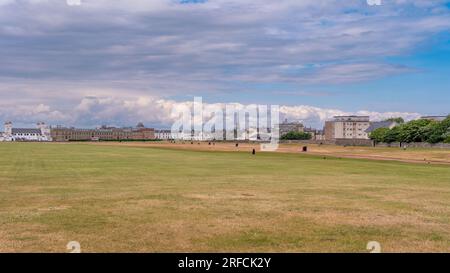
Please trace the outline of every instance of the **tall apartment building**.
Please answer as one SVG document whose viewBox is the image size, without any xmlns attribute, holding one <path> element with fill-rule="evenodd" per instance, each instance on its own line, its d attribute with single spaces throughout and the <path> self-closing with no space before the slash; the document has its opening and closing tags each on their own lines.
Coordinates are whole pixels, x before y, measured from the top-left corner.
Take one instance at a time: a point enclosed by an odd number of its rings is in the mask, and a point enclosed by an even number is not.
<svg viewBox="0 0 450 273">
<path fill-rule="evenodd" d="M 369 116 L 335 116 L 333 121 L 327 121 L 325 124 L 325 137 L 327 140 L 342 139 L 369 139 L 368 133 L 366 131 L 371 125 Z"/>
</svg>

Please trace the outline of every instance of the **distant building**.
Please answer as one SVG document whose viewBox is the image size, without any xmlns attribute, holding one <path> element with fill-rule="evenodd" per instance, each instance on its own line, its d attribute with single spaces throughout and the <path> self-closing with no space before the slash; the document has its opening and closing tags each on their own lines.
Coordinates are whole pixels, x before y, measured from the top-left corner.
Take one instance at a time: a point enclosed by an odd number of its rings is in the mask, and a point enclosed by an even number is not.
<svg viewBox="0 0 450 273">
<path fill-rule="evenodd" d="M 393 121 L 381 121 L 377 122 L 371 122 L 370 126 L 369 127 L 365 132 L 369 135 L 374 131 L 381 128 L 386 128 L 391 129 L 397 126 L 398 124 L 397 122 Z"/>
<path fill-rule="evenodd" d="M 12 122 L 6 122 L 4 125 L 4 129 L 5 131 L 0 139 L 0 140 L 5 141 L 39 141 L 37 142 L 46 141 L 51 141 L 50 129 L 45 123 L 41 122 L 37 124 L 37 128 L 13 128 Z"/>
<path fill-rule="evenodd" d="M 326 140 L 347 139 L 369 139 L 368 134 L 366 131 L 370 126 L 370 116 L 335 116 L 332 121 L 327 121 L 324 128 Z"/>
<path fill-rule="evenodd" d="M 312 128 L 305 128 L 304 131 L 305 133 L 309 133 L 311 136 L 311 140 L 325 140 L 324 133 L 324 131 L 323 130 L 319 130 Z"/>
<path fill-rule="evenodd" d="M 109 141 L 117 140 L 115 141 L 128 140 L 151 140 L 155 139 L 155 130 L 152 128 L 147 128 L 140 122 L 136 128 L 119 128 L 103 126 L 101 128 L 93 129 L 81 129 L 73 128 L 57 127 L 51 129 L 51 134 L 53 141 L 63 142 L 68 141 L 98 141 L 102 140 Z"/>
<path fill-rule="evenodd" d="M 291 132 L 304 132 L 304 126 L 302 123 L 298 122 L 288 122 L 287 118 L 284 122 L 279 125 L 280 133 L 280 137 L 281 137 Z"/>
<path fill-rule="evenodd" d="M 446 119 L 448 117 L 446 116 L 424 116 L 420 118 L 424 120 L 437 121 L 442 121 Z"/>
<path fill-rule="evenodd" d="M 317 130 L 315 136 L 314 140 L 316 140 L 321 141 L 326 140 L 324 131 L 322 130 Z"/>
<path fill-rule="evenodd" d="M 335 132 L 334 121 L 327 121 L 325 122 L 324 131 L 324 139 L 327 140 L 334 140 L 335 138 Z"/>
<path fill-rule="evenodd" d="M 155 130 L 155 138 L 159 140 L 171 140 L 175 139 L 175 136 L 173 136 L 171 130 Z"/>
<path fill-rule="evenodd" d="M 310 127 L 311 128 L 304 128 L 304 132 L 307 133 L 309 133 L 311 136 L 311 140 L 324 140 L 324 131 L 315 129 Z"/>
</svg>

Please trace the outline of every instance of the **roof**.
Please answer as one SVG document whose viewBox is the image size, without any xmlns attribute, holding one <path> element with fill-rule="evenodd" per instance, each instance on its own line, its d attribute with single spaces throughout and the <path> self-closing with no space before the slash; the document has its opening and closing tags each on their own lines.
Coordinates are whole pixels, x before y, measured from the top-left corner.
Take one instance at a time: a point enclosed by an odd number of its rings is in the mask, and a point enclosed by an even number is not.
<svg viewBox="0 0 450 273">
<path fill-rule="evenodd" d="M 370 118 L 370 116 L 361 116 L 353 115 L 349 115 L 347 116 L 334 116 L 334 118 Z"/>
<path fill-rule="evenodd" d="M 278 124 L 281 126 L 285 125 L 283 126 L 300 126 L 304 127 L 304 125 L 300 122 L 285 122 Z"/>
<path fill-rule="evenodd" d="M 370 120 L 370 116 L 358 116 L 353 115 L 349 116 L 334 116 L 334 121 L 337 122 L 369 122 Z"/>
<path fill-rule="evenodd" d="M 368 129 L 367 128 L 365 132 L 369 133 L 381 128 L 391 128 L 389 127 L 394 126 L 398 123 L 391 121 L 382 121 L 378 122 L 372 122 Z"/>
<path fill-rule="evenodd" d="M 13 128 L 12 130 L 12 134 L 36 134 L 41 135 L 41 131 L 40 129 L 36 129 L 20 128 Z"/>
<path fill-rule="evenodd" d="M 304 131 L 307 132 L 317 132 L 317 130 L 312 128 L 304 128 Z"/>
<path fill-rule="evenodd" d="M 432 120 L 438 121 L 442 121 L 446 119 L 448 117 L 446 116 L 424 116 L 422 117 L 421 118 L 421 119 Z"/>
<path fill-rule="evenodd" d="M 84 128 L 79 128 L 69 127 L 71 128 L 65 127 L 56 127 L 51 130 L 56 131 L 63 130 L 63 131 L 84 132 L 115 132 L 119 131 L 124 132 L 137 132 L 148 131 L 152 131 L 155 129 L 151 128 L 135 128 L 129 127 L 119 128 L 115 127 L 99 128 L 90 128 L 92 129 Z"/>
</svg>

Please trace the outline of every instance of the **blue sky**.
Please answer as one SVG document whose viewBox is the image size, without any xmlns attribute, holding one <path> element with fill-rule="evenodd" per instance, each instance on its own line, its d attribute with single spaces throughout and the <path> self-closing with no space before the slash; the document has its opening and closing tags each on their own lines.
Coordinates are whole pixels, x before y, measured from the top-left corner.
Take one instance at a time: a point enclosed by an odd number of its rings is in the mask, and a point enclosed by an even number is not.
<svg viewBox="0 0 450 273">
<path fill-rule="evenodd" d="M 442 115 L 450 113 L 450 1 L 438 0 L 382 0 L 381 6 L 369 6 L 365 0 L 278 0 L 211 0 L 207 1 L 141 0 L 82 0 L 80 6 L 70 6 L 63 0 L 0 0 L 0 120 L 11 120 L 19 124 L 29 124 L 42 120 L 49 123 L 91 127 L 106 124 L 121 126 L 136 124 L 139 120 L 156 127 L 169 127 L 173 119 L 172 110 L 190 103 L 194 96 L 202 96 L 206 103 L 275 104 L 283 106 L 283 117 L 303 121 L 308 125 L 319 127 L 334 114 L 370 114 L 375 120 L 398 115 L 410 119 L 425 115 Z"/>
</svg>

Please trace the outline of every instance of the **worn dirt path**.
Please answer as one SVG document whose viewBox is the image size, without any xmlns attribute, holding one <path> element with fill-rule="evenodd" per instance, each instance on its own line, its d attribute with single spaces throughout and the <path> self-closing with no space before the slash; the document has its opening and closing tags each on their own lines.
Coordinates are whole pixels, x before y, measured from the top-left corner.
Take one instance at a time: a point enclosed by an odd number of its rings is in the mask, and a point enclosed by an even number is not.
<svg viewBox="0 0 450 273">
<path fill-rule="evenodd" d="M 441 164 L 450 165 L 450 150 L 442 149 L 426 149 L 412 148 L 405 150 L 397 148 L 373 147 L 345 147 L 330 145 L 292 144 L 281 144 L 277 152 L 282 153 L 301 153 L 302 146 L 308 146 L 308 152 L 305 154 L 310 154 L 320 156 L 327 156 L 341 158 L 366 159 L 373 160 L 397 161 L 410 163 L 431 164 Z M 173 143 L 167 142 L 139 142 L 135 143 L 131 142 L 113 143 L 105 142 L 89 143 L 93 145 L 106 145 L 136 147 L 152 147 L 176 149 L 207 151 L 238 151 L 242 152 L 246 151 L 250 152 L 254 149 L 260 152 L 260 145 L 256 143 L 239 143 L 238 148 L 235 143 L 211 143 L 211 145 L 207 142 L 195 142 L 192 145 L 190 141 Z"/>
</svg>

